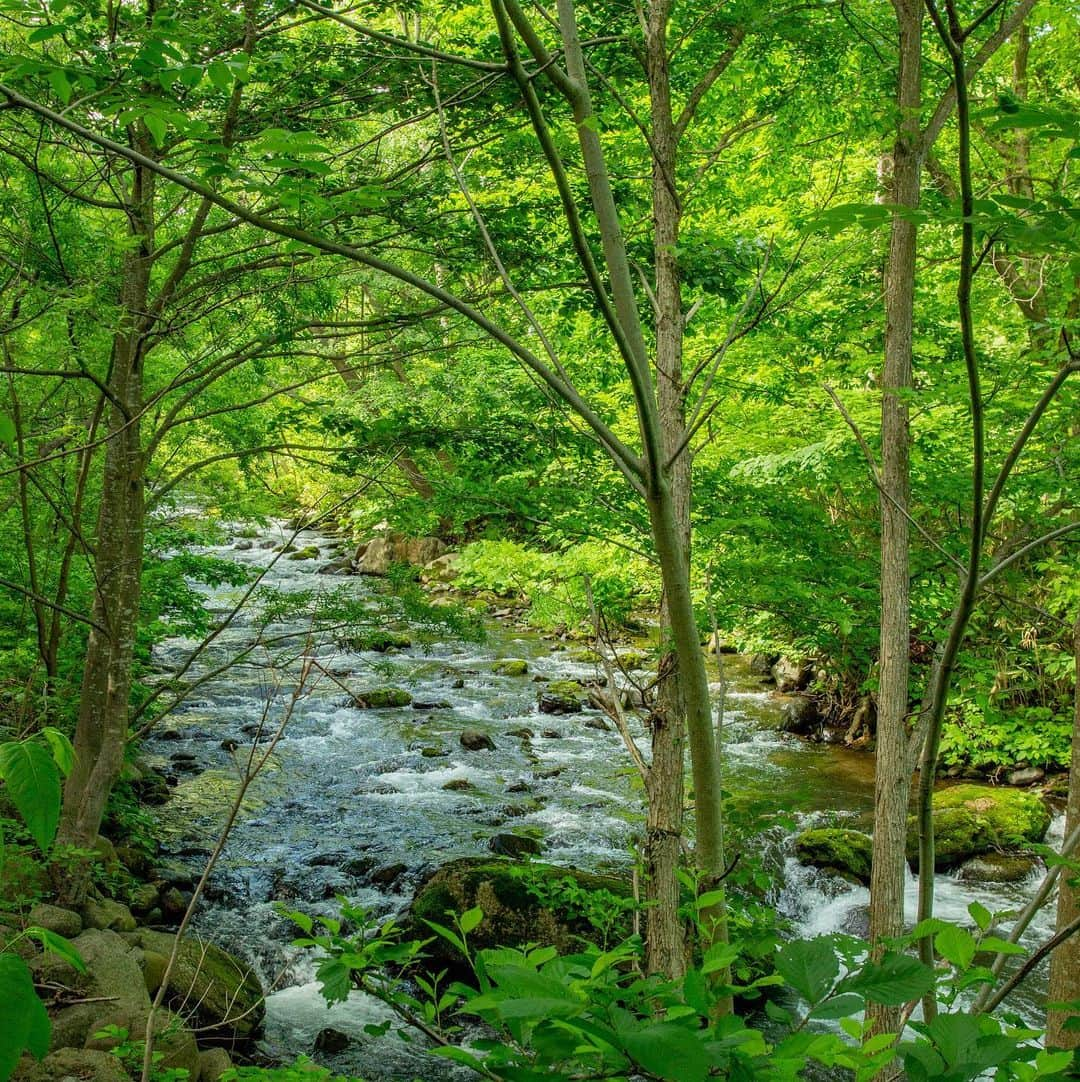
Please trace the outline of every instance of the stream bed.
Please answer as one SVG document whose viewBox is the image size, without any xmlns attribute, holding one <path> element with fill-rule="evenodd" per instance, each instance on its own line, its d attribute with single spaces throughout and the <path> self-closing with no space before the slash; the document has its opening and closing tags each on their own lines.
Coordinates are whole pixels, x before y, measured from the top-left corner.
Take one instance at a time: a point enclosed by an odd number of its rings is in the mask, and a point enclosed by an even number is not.
<svg viewBox="0 0 1080 1082">
<path fill-rule="evenodd" d="M 333 914 L 337 894 L 384 917 L 404 911 L 419 880 L 450 858 L 489 853 L 492 837 L 509 833 L 538 839 L 543 861 L 595 871 L 628 870 L 641 824 L 641 795 L 625 747 L 595 709 L 560 717 L 537 713 L 537 694 L 545 679 L 595 680 L 596 668 L 533 633 L 490 621 L 484 641 L 428 641 L 390 653 L 353 650 L 330 641 L 309 643 L 304 619 L 265 625 L 256 606 L 244 609 L 185 674 L 205 678 L 256 641 L 273 641 L 205 682 L 150 735 L 148 757 L 178 782 L 158 818 L 165 859 L 198 868 L 209 853 L 237 785 L 237 763 L 257 737 L 273 733 L 289 703 L 304 652 L 318 660 L 265 769 L 250 790 L 195 920 L 195 930 L 254 963 L 269 991 L 263 1051 L 285 1060 L 311 1052 L 318 1032 L 329 1026 L 354 1039 L 344 1051 L 316 1057 L 334 1069 L 377 1082 L 422 1074 L 416 1052 L 391 1037 L 367 1038 L 363 1026 L 384 1018 L 384 1008 L 359 996 L 328 1010 L 313 980 L 313 959 L 289 945 L 293 932 L 274 904 Z M 844 824 L 867 830 L 872 806 L 872 758 L 864 753 L 809 743 L 776 730 L 780 706 L 739 658 L 725 658 L 725 787 L 746 844 L 779 874 L 770 901 L 806 936 L 836 931 L 864 934 L 868 891 L 799 865 L 792 855 L 792 837 L 806 826 Z M 255 539 L 237 539 L 200 551 L 267 571 L 261 584 L 283 593 L 334 588 L 374 601 L 380 581 L 317 574 L 337 552 L 334 540 L 309 531 L 296 536 L 275 525 Z M 1016 911 L 1029 898 L 1039 877 L 1018 884 L 974 884 L 939 875 L 937 914 L 960 921 L 974 899 L 996 912 Z M 386 684 L 402 688 L 414 697 L 410 706 L 361 710 L 348 693 Z M 177 637 L 158 646 L 154 659 L 163 679 L 178 673 L 198 643 Z M 228 614 L 244 592 L 241 588 L 201 588 L 215 618 Z M 289 561 L 273 551 L 291 538 L 297 549 L 317 546 L 320 558 Z M 491 667 L 500 658 L 522 659 L 529 667 L 524 676 L 496 675 Z M 494 746 L 470 752 L 458 740 L 465 728 L 486 733 Z M 1040 1008 L 1037 989 L 1021 1007 L 1035 1018 Z M 1030 934 L 1044 938 L 1052 915 L 1043 914 Z M 916 880 L 909 875 L 909 912 L 913 912 Z M 1060 816 L 1047 841 L 1060 840 Z M 427 1077 L 447 1078 L 445 1064 Z M 532 738 L 509 734 L 528 728 Z"/>
</svg>

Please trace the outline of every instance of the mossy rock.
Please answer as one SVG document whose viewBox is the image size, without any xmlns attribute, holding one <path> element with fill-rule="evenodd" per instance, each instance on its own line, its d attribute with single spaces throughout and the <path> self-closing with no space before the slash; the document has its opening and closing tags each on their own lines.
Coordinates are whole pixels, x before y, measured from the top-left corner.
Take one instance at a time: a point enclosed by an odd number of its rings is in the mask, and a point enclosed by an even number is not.
<svg viewBox="0 0 1080 1082">
<path fill-rule="evenodd" d="M 184 938 L 168 981 L 166 1003 L 184 1017 L 193 1013 L 203 1044 L 245 1045 L 258 1036 L 265 1012 L 263 989 L 251 967 L 215 945 L 192 938 Z M 133 934 L 134 941 L 145 950 L 170 957 L 175 937 L 169 933 L 141 930 Z"/>
<path fill-rule="evenodd" d="M 933 814 L 935 829 L 935 870 L 948 870 L 973 857 L 999 850 L 1023 850 L 1032 843 L 1042 841 L 1050 824 L 1051 814 L 1040 795 L 1033 791 L 975 784 L 961 784 L 937 790 L 933 796 Z M 911 863 L 918 859 L 918 830 L 916 817 L 909 815 L 908 826 L 907 855 Z"/>
<path fill-rule="evenodd" d="M 570 680 L 556 680 L 548 683 L 538 694 L 539 708 L 541 712 L 556 715 L 578 713 L 583 709 L 586 699 L 586 694 L 580 683 Z"/>
<path fill-rule="evenodd" d="M 386 630 L 369 630 L 354 634 L 339 640 L 339 645 L 354 652 L 363 652 L 368 651 L 386 653 L 393 650 L 406 649 L 412 646 L 412 639 L 404 633 Z"/>
<path fill-rule="evenodd" d="M 865 885 L 869 885 L 870 879 L 872 843 L 870 836 L 858 831 L 839 828 L 812 828 L 802 832 L 795 840 L 795 854 L 800 862 Z"/>
<path fill-rule="evenodd" d="M 360 691 L 354 697 L 354 705 L 363 709 L 376 709 L 397 708 L 409 706 L 412 701 L 412 695 L 403 689 L 395 687 L 380 687 Z"/>
<path fill-rule="evenodd" d="M 1036 857 L 1026 854 L 992 853 L 973 858 L 962 865 L 957 874 L 962 883 L 1016 883 L 1026 881 L 1041 865 Z"/>
<path fill-rule="evenodd" d="M 288 554 L 286 558 L 292 561 L 302 561 L 317 559 L 321 553 L 317 545 L 310 545 L 296 550 Z"/>
<path fill-rule="evenodd" d="M 497 675 L 502 675 L 514 677 L 518 677 L 526 675 L 528 671 L 528 665 L 526 661 L 521 659 L 501 659 L 492 664 L 492 672 Z"/>
<path fill-rule="evenodd" d="M 560 882 L 568 878 L 574 882 L 566 893 L 605 891 L 622 900 L 631 896 L 629 881 L 533 861 L 526 864 L 517 861 L 465 857 L 446 864 L 418 888 L 410 907 L 408 921 L 414 934 L 426 937 L 429 933 L 424 919 L 447 925 L 453 916 L 479 905 L 485 916 L 468 938 L 473 951 L 499 946 L 518 947 L 528 944 L 555 946 L 560 952 L 572 951 L 581 939 L 597 939 L 596 932 L 576 906 L 542 904 L 528 886 L 534 883 L 541 895 L 558 894 Z M 440 936 L 426 947 L 429 956 L 424 965 L 434 970 L 447 967 L 459 974 L 466 969 L 462 957 Z M 627 926 L 612 934 L 617 939 L 629 934 L 629 916 L 622 918 Z"/>
</svg>

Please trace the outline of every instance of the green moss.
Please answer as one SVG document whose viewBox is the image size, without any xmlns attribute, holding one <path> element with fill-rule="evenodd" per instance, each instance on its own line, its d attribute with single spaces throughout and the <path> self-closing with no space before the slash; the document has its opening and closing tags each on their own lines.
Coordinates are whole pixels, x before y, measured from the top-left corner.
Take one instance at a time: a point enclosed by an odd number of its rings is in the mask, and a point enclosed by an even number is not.
<svg viewBox="0 0 1080 1082">
<path fill-rule="evenodd" d="M 570 698 L 580 699 L 584 697 L 584 690 L 581 684 L 576 681 L 570 680 L 556 680 L 548 683 L 545 690 L 546 693 L 551 695 Z"/>
<path fill-rule="evenodd" d="M 870 878 L 872 843 L 869 836 L 858 831 L 836 828 L 816 828 L 804 831 L 796 838 L 795 845 L 796 856 L 801 863 L 814 866 L 868 886 Z"/>
<path fill-rule="evenodd" d="M 354 697 L 354 704 L 363 709 L 379 709 L 404 707 L 410 705 L 412 701 L 412 695 L 403 689 L 395 687 L 381 687 L 360 691 Z"/>
<path fill-rule="evenodd" d="M 932 798 L 935 830 L 935 868 L 941 870 L 951 868 L 969 858 L 996 850 L 1014 850 L 1042 840 L 1052 819 L 1049 810 L 1038 794 L 1027 790 L 972 784 L 962 784 L 937 790 Z M 908 825 L 908 859 L 914 861 L 918 853 L 917 820 L 911 815 Z"/>
<path fill-rule="evenodd" d="M 496 674 L 517 677 L 526 675 L 528 671 L 528 666 L 526 661 L 519 659 L 502 659 L 495 662 L 492 666 L 492 672 Z"/>
<path fill-rule="evenodd" d="M 167 1002 L 179 1011 L 193 1012 L 199 1024 L 207 1027 L 215 1040 L 248 1040 L 256 1036 L 264 1015 L 262 986 L 249 966 L 212 944 L 185 937 L 181 943 L 168 985 Z M 169 933 L 140 930 L 132 936 L 141 948 L 167 957 L 171 955 L 175 937 Z"/>
<path fill-rule="evenodd" d="M 409 636 L 399 632 L 372 629 L 353 634 L 338 640 L 339 646 L 354 652 L 370 651 L 383 653 L 399 649 L 408 649 L 413 643 Z"/>
<path fill-rule="evenodd" d="M 292 552 L 286 558 L 292 561 L 299 561 L 310 560 L 318 558 L 320 554 L 319 548 L 315 545 L 310 545 Z"/>
</svg>

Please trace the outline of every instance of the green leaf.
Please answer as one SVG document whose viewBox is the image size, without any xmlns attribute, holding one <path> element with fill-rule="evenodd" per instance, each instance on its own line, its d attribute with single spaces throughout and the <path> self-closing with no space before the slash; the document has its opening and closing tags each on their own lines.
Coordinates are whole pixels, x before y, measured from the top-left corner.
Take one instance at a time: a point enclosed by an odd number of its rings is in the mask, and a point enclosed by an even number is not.
<svg viewBox="0 0 1080 1082">
<path fill-rule="evenodd" d="M 820 937 L 810 940 L 798 940 L 787 944 L 776 954 L 776 969 L 789 985 L 811 1003 L 816 1003 L 830 991 L 839 973 L 839 964 L 832 941 L 826 937 Z"/>
<path fill-rule="evenodd" d="M 918 998 L 934 987 L 935 979 L 933 971 L 917 959 L 903 954 L 889 954 L 879 963 L 869 963 L 856 973 L 842 982 L 840 990 L 860 993 L 873 1002 L 898 1006 Z"/>
<path fill-rule="evenodd" d="M 459 922 L 461 932 L 466 935 L 478 927 L 483 918 L 483 911 L 479 906 L 468 910 L 461 915 Z"/>
<path fill-rule="evenodd" d="M 658 1023 L 638 1030 L 618 1034 L 624 1049 L 636 1063 L 655 1076 L 673 1082 L 703 1082 L 710 1070 L 710 1059 L 706 1048 L 697 1037 L 698 1031 L 688 1029 L 685 1025 L 674 1023 Z"/>
<path fill-rule="evenodd" d="M 811 1012 L 812 1017 L 823 1020 L 834 1020 L 854 1016 L 864 1009 L 865 1003 L 863 996 L 850 992 L 831 997 L 818 1004 Z"/>
<path fill-rule="evenodd" d="M 0 1001 L 3 1005 L 3 1023 L 0 1027 L 0 1081 L 9 1078 L 24 1050 L 29 1050 L 36 1059 L 41 1060 L 47 1054 L 50 1037 L 50 1023 L 44 1006 L 36 994 L 30 972 L 23 960 L 13 953 L 0 953 Z"/>
<path fill-rule="evenodd" d="M 214 87 L 222 91 L 227 92 L 231 90 L 234 79 L 233 73 L 226 62 L 220 61 L 214 61 L 208 66 L 207 73 Z"/>
<path fill-rule="evenodd" d="M 973 960 L 976 952 L 976 942 L 973 936 L 965 929 L 955 926 L 949 926 L 937 933 L 934 939 L 935 949 L 940 956 L 960 970 L 966 970 Z"/>
<path fill-rule="evenodd" d="M 9 797 L 15 805 L 27 828 L 42 852 L 47 852 L 52 843 L 58 826 L 61 795 L 59 770 L 51 755 L 41 744 L 35 741 L 7 742 L 0 746 L 0 777 L 5 781 Z"/>
<path fill-rule="evenodd" d="M 72 88 L 65 72 L 61 69 L 54 69 L 49 72 L 47 77 L 50 84 L 57 96 L 65 105 L 70 102 L 72 95 Z"/>
<path fill-rule="evenodd" d="M 25 934 L 41 943 L 44 949 L 52 952 L 72 966 L 78 973 L 86 973 L 85 963 L 73 945 L 65 938 L 45 928 L 33 926 L 26 929 Z"/>
<path fill-rule="evenodd" d="M 27 36 L 27 42 L 33 44 L 48 40 L 64 33 L 66 27 L 61 24 L 51 24 L 53 25 L 42 26 L 35 29 Z"/>
<path fill-rule="evenodd" d="M 968 907 L 968 912 L 981 932 L 985 932 L 991 925 L 993 918 L 992 914 L 987 908 L 977 901 L 973 901 Z"/>
<path fill-rule="evenodd" d="M 149 111 L 143 115 L 143 121 L 155 144 L 159 148 L 163 146 L 167 132 L 167 123 L 164 117 L 157 112 Z"/>
<path fill-rule="evenodd" d="M 68 776 L 74 764 L 74 749 L 68 737 L 60 730 L 50 726 L 46 726 L 41 730 L 41 734 L 48 744 L 55 762 L 63 775 Z"/>
</svg>

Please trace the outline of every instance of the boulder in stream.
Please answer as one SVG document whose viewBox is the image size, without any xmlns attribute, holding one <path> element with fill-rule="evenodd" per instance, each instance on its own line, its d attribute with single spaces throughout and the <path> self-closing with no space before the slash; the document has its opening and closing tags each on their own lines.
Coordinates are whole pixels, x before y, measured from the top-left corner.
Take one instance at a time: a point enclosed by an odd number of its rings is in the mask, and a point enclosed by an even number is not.
<svg viewBox="0 0 1080 1082">
<path fill-rule="evenodd" d="M 503 675 L 517 677 L 526 675 L 528 671 L 528 665 L 526 661 L 521 659 L 516 659 L 506 658 L 495 661 L 492 666 L 492 672 L 497 675 Z"/>
<path fill-rule="evenodd" d="M 446 925 L 451 917 L 479 905 L 485 917 L 468 939 L 473 951 L 497 946 L 520 947 L 527 943 L 552 946 L 565 953 L 574 947 L 579 936 L 598 942 L 600 936 L 584 917 L 581 905 L 571 906 L 558 897 L 566 879 L 566 895 L 583 892 L 606 892 L 614 901 L 623 902 L 632 895 L 629 881 L 536 862 L 523 863 L 504 859 L 463 858 L 442 866 L 419 887 L 409 910 L 410 933 L 426 938 L 430 933 L 424 918 Z M 441 937 L 437 937 L 428 945 L 425 965 L 434 971 L 447 967 L 459 974 L 465 969 L 462 957 Z M 624 915 L 625 926 L 612 932 L 614 939 L 629 934 L 629 917 Z"/>
<path fill-rule="evenodd" d="M 186 936 L 181 942 L 176 962 L 168 980 L 166 1003 L 184 1017 L 195 1016 L 203 1043 L 244 1046 L 258 1035 L 265 1011 L 263 988 L 250 966 L 213 944 Z M 170 957 L 175 939 L 173 934 L 143 929 L 131 934 L 131 941 L 144 950 Z"/>
<path fill-rule="evenodd" d="M 362 690 L 354 695 L 353 701 L 354 705 L 362 709 L 378 709 L 397 708 L 409 706 L 413 700 L 411 694 L 400 688 L 387 686 Z"/>
<path fill-rule="evenodd" d="M 496 746 L 491 737 L 480 730 L 470 728 L 462 731 L 459 737 L 459 741 L 462 747 L 469 751 L 494 750 Z"/>
<path fill-rule="evenodd" d="M 571 680 L 558 680 L 549 682 L 538 694 L 539 710 L 544 713 L 555 715 L 578 713 L 583 709 L 586 699 L 584 688 L 578 682 Z"/>
<path fill-rule="evenodd" d="M 1009 883 L 1024 882 L 1041 866 L 1037 857 L 1027 854 L 1012 854 L 991 852 L 975 857 L 961 865 L 957 873 L 959 880 L 965 883 Z"/>
<path fill-rule="evenodd" d="M 950 869 L 973 857 L 995 851 L 1024 850 L 1029 844 L 1043 840 L 1051 820 L 1050 810 L 1038 794 L 1027 790 L 976 784 L 959 784 L 937 790 L 933 796 L 933 814 L 935 826 L 935 868 L 940 871 Z M 917 821 L 911 815 L 908 822 L 907 860 L 915 862 L 918 852 Z"/>
<path fill-rule="evenodd" d="M 795 854 L 800 862 L 864 885 L 869 885 L 870 879 L 872 842 L 870 836 L 859 831 L 841 828 L 811 828 L 798 835 L 795 841 Z"/>
</svg>

